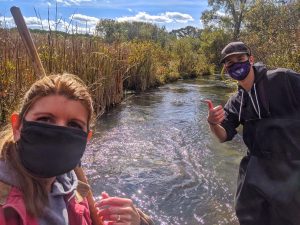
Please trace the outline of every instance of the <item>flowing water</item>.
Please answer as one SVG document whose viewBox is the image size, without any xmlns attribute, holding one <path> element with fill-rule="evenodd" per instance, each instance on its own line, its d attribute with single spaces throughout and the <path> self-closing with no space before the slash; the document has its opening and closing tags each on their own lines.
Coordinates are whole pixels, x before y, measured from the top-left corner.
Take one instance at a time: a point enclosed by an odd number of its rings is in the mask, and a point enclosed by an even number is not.
<svg viewBox="0 0 300 225">
<path fill-rule="evenodd" d="M 203 79 L 192 81 L 179 81 L 142 94 L 131 95 L 120 105 L 101 117 L 96 126 L 96 131 L 83 160 L 83 165 L 86 170 L 95 195 L 99 195 L 104 190 L 112 196 L 120 196 L 133 199 L 136 205 L 152 217 L 157 224 L 186 224 L 190 225 L 203 224 L 213 225 L 218 224 L 238 224 L 233 207 L 239 161 L 245 153 L 245 148 L 239 133 L 233 141 L 221 144 L 211 134 L 206 120 L 207 114 L 207 105 L 201 101 L 205 99 L 211 99 L 215 105 L 225 103 L 233 89 L 228 88 L 222 80 Z"/>
</svg>

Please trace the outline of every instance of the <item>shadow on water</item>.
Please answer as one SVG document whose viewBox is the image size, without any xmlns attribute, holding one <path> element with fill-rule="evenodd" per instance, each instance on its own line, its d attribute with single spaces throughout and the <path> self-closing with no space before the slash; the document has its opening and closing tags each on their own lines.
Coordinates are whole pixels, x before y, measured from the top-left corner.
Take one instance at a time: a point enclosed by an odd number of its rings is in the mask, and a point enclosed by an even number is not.
<svg viewBox="0 0 300 225">
<path fill-rule="evenodd" d="M 213 80 L 203 79 L 192 81 L 179 81 L 139 95 L 133 95 L 117 107 L 101 118 L 97 125 L 97 131 L 86 153 L 83 161 L 95 194 L 105 191 L 112 195 L 127 197 L 133 199 L 135 203 L 153 218 L 157 224 L 186 224 L 190 225 L 199 224 L 238 224 L 234 214 L 233 204 L 239 161 L 246 150 L 239 134 L 231 143 L 219 144 L 211 134 L 206 122 L 207 106 L 200 100 L 211 99 L 216 104 L 224 104 L 233 89 L 227 87 L 222 80 Z"/>
</svg>

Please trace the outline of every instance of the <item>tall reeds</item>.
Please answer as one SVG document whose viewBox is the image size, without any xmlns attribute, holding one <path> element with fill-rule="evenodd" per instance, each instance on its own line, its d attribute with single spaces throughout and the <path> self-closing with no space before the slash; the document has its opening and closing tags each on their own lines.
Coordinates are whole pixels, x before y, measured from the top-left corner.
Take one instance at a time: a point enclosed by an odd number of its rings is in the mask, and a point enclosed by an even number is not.
<svg viewBox="0 0 300 225">
<path fill-rule="evenodd" d="M 99 115 L 112 106 L 121 102 L 123 97 L 123 88 L 139 91 L 143 91 L 162 82 L 161 75 L 162 71 L 166 71 L 161 63 L 158 63 L 157 54 L 162 51 L 155 43 L 147 42 L 118 43 L 108 44 L 104 43 L 99 37 L 87 35 L 70 34 L 59 32 L 34 32 L 30 31 L 47 74 L 68 72 L 79 76 L 86 82 L 90 89 L 94 99 L 96 112 Z M 20 98 L 29 87 L 35 80 L 35 78 L 30 60 L 20 39 L 18 33 L 15 29 L 0 29 L 0 117 L 0 121 L 4 122 L 11 111 L 15 109 L 18 104 Z"/>
<path fill-rule="evenodd" d="M 26 56 L 26 51 L 22 44 L 21 39 L 17 36 L 17 32 L 13 30 L 4 29 L 0 29 L 0 121 L 5 121 L 7 115 L 10 111 L 14 109 L 20 97 L 24 93 L 24 89 L 30 85 L 35 78 L 34 78 L 30 60 Z M 26 74 L 26 78 L 20 75 L 22 74 Z"/>
</svg>

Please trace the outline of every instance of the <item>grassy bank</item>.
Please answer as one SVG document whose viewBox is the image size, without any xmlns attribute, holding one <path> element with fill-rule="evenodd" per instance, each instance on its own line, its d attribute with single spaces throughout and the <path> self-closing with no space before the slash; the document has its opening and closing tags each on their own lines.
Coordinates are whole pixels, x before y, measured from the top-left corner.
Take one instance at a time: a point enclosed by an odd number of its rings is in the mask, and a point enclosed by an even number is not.
<svg viewBox="0 0 300 225">
<path fill-rule="evenodd" d="M 300 5 L 299 1 L 290 1 L 289 3 L 273 1 L 256 1 L 246 5 L 243 9 L 245 14 L 240 21 L 235 21 L 229 16 L 220 18 L 221 23 L 215 27 L 214 18 L 210 16 L 215 11 L 208 11 L 202 15 L 201 19 L 204 25 L 204 29 L 197 29 L 190 26 L 169 32 L 164 27 L 142 22 L 119 22 L 108 19 L 101 19 L 96 26 L 96 36 L 77 34 L 71 29 L 70 33 L 47 31 L 31 31 L 36 46 L 47 74 L 68 72 L 79 76 L 86 82 L 90 89 L 94 99 L 96 112 L 99 115 L 109 108 L 121 102 L 124 94 L 124 90 L 142 91 L 182 78 L 196 78 L 200 76 L 218 73 L 223 69 L 220 63 L 220 53 L 223 47 L 231 41 L 238 40 L 244 41 L 251 49 L 256 61 L 261 61 L 269 68 L 285 67 L 300 72 Z M 29 59 L 16 29 L 5 29 L 5 23 L 0 20 L 0 123 L 5 123 L 9 114 L 18 106 L 19 100 L 30 86 L 36 79 Z M 240 22 L 238 27 L 232 27 L 233 22 Z M 210 1 L 217 6 L 224 3 Z"/>
<path fill-rule="evenodd" d="M 64 33 L 47 32 L 49 33 L 32 32 L 32 36 L 47 74 L 68 72 L 77 75 L 85 81 L 88 85 L 94 98 L 96 113 L 100 114 L 110 107 L 122 101 L 124 88 L 136 91 L 142 91 L 161 84 L 178 79 L 179 75 L 176 69 L 176 58 L 171 60 L 172 56 L 166 52 L 156 43 L 149 41 L 137 41 L 108 44 L 103 42 L 99 37 L 79 35 L 71 35 Z M 11 111 L 15 110 L 19 103 L 19 99 L 24 95 L 24 93 L 36 79 L 31 64 L 17 30 L 0 29 L 0 97 L 0 121 L 5 122 Z"/>
</svg>

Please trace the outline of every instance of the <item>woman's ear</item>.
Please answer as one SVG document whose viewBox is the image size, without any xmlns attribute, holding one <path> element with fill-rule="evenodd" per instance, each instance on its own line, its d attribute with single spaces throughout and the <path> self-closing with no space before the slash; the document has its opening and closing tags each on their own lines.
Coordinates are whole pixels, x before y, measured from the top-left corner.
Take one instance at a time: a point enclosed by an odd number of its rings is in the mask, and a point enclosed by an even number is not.
<svg viewBox="0 0 300 225">
<path fill-rule="evenodd" d="M 13 132 L 14 140 L 14 141 L 18 141 L 20 138 L 21 123 L 19 115 L 20 114 L 14 113 L 11 116 L 11 123 Z"/>
<path fill-rule="evenodd" d="M 90 141 L 91 137 L 92 139 L 92 135 L 93 133 L 91 129 L 88 133 L 87 140 L 88 141 Z"/>
</svg>

